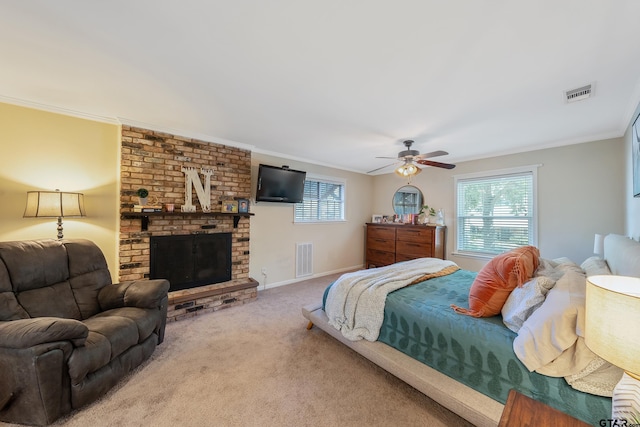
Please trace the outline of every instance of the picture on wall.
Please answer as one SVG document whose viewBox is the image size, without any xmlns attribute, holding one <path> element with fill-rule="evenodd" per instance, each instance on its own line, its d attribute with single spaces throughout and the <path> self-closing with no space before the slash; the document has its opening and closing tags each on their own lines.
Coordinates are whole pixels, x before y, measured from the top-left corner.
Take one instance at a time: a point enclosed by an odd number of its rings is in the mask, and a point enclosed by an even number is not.
<svg viewBox="0 0 640 427">
<path fill-rule="evenodd" d="M 632 151 L 633 173 L 633 193 L 634 197 L 640 197 L 640 114 L 635 120 L 632 129 Z"/>
</svg>

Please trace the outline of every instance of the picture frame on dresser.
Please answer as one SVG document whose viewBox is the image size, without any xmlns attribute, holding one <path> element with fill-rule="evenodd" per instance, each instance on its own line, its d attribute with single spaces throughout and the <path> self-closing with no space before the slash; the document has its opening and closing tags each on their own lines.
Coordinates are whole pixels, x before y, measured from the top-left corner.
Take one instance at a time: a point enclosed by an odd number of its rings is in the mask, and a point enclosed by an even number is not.
<svg viewBox="0 0 640 427">
<path fill-rule="evenodd" d="M 372 217 L 372 223 L 382 223 L 383 217 L 383 215 L 379 214 L 373 214 Z"/>
</svg>

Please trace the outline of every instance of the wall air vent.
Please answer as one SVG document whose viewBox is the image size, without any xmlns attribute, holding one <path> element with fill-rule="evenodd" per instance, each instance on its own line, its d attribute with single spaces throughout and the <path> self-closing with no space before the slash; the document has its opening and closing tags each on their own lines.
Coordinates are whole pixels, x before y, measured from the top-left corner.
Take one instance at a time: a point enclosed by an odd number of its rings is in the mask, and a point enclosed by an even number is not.
<svg viewBox="0 0 640 427">
<path fill-rule="evenodd" d="M 593 92 L 593 84 L 589 84 L 575 89 L 569 90 L 564 92 L 565 98 L 565 103 L 570 103 L 586 99 L 591 97 Z"/>
</svg>

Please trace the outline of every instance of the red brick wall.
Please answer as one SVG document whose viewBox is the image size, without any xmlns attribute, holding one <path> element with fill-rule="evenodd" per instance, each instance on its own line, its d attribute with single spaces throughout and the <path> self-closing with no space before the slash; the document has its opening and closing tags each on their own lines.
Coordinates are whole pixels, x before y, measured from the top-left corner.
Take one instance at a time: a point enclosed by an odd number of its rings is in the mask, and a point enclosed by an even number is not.
<svg viewBox="0 0 640 427">
<path fill-rule="evenodd" d="M 233 217 L 207 214 L 197 215 L 180 215 L 180 207 L 185 201 L 185 176 L 180 167 L 195 167 L 198 171 L 202 168 L 214 170 L 211 179 L 211 212 L 220 212 L 222 199 L 249 198 L 251 190 L 251 151 L 145 129 L 122 125 L 120 213 L 133 212 L 133 204 L 138 204 L 137 189 L 143 187 L 148 189 L 150 202 L 156 199 L 158 204 L 174 203 L 176 214 L 150 217 L 148 231 L 141 231 L 141 218 L 121 218 L 119 254 L 120 258 L 120 281 L 139 279 L 149 274 L 149 241 L 151 236 L 205 233 L 232 232 L 232 280 L 249 278 L 249 247 L 250 227 L 249 218 L 241 218 L 237 228 L 233 228 Z M 192 203 L 201 211 L 198 198 L 193 189 Z M 204 183 L 204 177 L 200 174 L 201 182 Z"/>
</svg>

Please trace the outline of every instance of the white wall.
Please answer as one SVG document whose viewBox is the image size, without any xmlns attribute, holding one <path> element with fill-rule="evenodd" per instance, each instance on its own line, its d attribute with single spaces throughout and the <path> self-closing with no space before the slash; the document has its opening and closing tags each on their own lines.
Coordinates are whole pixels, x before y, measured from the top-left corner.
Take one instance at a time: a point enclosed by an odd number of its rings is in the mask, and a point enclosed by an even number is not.
<svg viewBox="0 0 640 427">
<path fill-rule="evenodd" d="M 364 264 L 364 223 L 371 220 L 371 196 L 373 192 L 373 177 L 364 175 L 261 154 L 253 152 L 252 157 L 252 202 L 250 210 L 256 215 L 251 217 L 250 264 L 250 276 L 260 282 L 260 289 L 282 285 L 296 281 L 295 272 L 296 243 L 313 242 L 313 270 L 315 276 L 361 268 Z M 338 223 L 310 224 L 293 224 L 293 204 L 260 202 L 256 204 L 254 200 L 258 166 L 261 163 L 276 166 L 288 165 L 290 168 L 305 171 L 309 174 L 346 179 L 346 221 Z M 267 273 L 266 278 L 262 273 L 263 267 Z"/>
<path fill-rule="evenodd" d="M 426 205 L 445 209 L 445 220 L 447 227 L 447 258 L 453 260 L 463 268 L 478 271 L 487 260 L 451 255 L 455 247 L 454 200 L 454 175 L 495 170 L 528 165 L 541 164 L 538 170 L 538 246 L 543 257 L 550 258 L 566 256 L 579 263 L 592 254 L 595 233 L 625 233 L 625 144 L 623 138 L 607 140 L 459 163 L 454 170 L 427 168 L 414 178 L 412 183 L 423 191 Z M 373 209 L 375 213 L 392 214 L 391 199 L 395 190 L 407 183 L 393 174 L 376 177 Z"/>
</svg>

